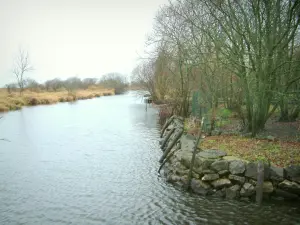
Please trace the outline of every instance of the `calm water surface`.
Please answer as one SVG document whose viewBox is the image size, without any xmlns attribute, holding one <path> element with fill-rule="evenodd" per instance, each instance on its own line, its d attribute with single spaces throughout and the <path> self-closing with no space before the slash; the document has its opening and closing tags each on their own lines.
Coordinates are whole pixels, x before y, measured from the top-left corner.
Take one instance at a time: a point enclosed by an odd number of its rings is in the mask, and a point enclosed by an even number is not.
<svg viewBox="0 0 300 225">
<path fill-rule="evenodd" d="M 8 138 L 10 142 L 0 142 L 0 224 L 56 224 L 60 225 L 71 224 L 227 224 L 300 224 L 300 208 L 295 204 L 282 204 L 266 203 L 260 208 L 253 204 L 234 201 L 230 202 L 216 198 L 203 198 L 174 188 L 157 175 L 158 160 L 161 155 L 158 143 L 159 133 L 159 128 L 157 124 L 157 112 L 153 107 L 146 112 L 141 99 L 136 97 L 135 92 L 120 96 L 112 96 L 82 101 L 45 106 L 28 107 L 18 111 L 3 114 L 4 118 L 0 120 L 0 138 Z"/>
</svg>

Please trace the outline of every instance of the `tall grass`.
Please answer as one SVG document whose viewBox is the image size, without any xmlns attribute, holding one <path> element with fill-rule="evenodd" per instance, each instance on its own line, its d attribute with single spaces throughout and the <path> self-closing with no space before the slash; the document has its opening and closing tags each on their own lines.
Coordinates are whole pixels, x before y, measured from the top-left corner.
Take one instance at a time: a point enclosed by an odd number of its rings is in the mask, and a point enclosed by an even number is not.
<svg viewBox="0 0 300 225">
<path fill-rule="evenodd" d="M 80 90 L 72 92 L 68 92 L 64 90 L 56 92 L 35 92 L 27 90 L 24 91 L 22 97 L 17 93 L 10 93 L 12 94 L 7 93 L 5 89 L 0 89 L 0 112 L 4 112 L 12 110 L 17 110 L 22 108 L 22 106 L 28 106 L 46 104 L 54 104 L 60 102 L 69 102 L 84 99 L 89 99 L 102 96 L 110 95 L 114 95 L 114 89 L 108 89 L 90 88 L 92 89 Z"/>
</svg>

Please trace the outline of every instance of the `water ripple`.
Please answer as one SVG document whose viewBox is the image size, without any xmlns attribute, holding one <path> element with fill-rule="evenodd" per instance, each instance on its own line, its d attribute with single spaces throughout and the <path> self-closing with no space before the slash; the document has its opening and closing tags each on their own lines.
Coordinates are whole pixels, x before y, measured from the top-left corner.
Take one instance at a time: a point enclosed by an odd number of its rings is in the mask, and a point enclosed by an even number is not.
<svg viewBox="0 0 300 225">
<path fill-rule="evenodd" d="M 203 198 L 181 190 L 165 182 L 165 180 L 157 175 L 158 162 L 161 152 L 158 145 L 159 131 L 157 124 L 157 113 L 155 109 L 150 107 L 146 113 L 143 104 L 131 94 L 123 96 L 117 96 L 95 99 L 91 101 L 79 101 L 76 105 L 60 104 L 54 107 L 45 106 L 25 108 L 21 111 L 9 113 L 1 124 L 1 129 L 6 131 L 5 137 L 15 141 L 8 143 L 4 142 L 0 144 L 0 224 L 56 224 L 60 225 L 75 224 L 184 224 L 299 224 L 300 211 L 296 204 L 274 204 L 270 202 L 258 207 L 252 203 L 227 201 L 216 198 Z"/>
</svg>

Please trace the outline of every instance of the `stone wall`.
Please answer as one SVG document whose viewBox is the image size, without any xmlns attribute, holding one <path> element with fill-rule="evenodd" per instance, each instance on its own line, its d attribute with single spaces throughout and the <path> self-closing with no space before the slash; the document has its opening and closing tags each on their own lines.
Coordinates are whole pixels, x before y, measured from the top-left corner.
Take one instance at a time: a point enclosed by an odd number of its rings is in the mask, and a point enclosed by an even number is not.
<svg viewBox="0 0 300 225">
<path fill-rule="evenodd" d="M 215 195 L 220 197 L 224 197 L 228 199 L 251 199 L 255 198 L 257 178 L 257 162 L 251 162 L 232 156 L 228 156 L 224 151 L 213 149 L 200 151 L 198 148 L 192 175 L 191 186 L 192 191 L 198 194 L 205 195 Z M 166 123 L 161 135 L 162 138 L 160 143 L 165 156 L 169 158 L 163 167 L 163 173 L 168 181 L 181 186 L 186 186 L 188 181 L 188 176 L 193 150 L 196 140 L 194 136 L 183 133 L 174 146 L 172 144 L 176 136 L 182 132 L 183 128 L 183 119 L 172 116 Z M 264 169 L 263 198 L 267 198 L 286 199 L 300 201 L 300 166 L 296 165 L 283 168 L 265 164 Z M 159 162 L 163 162 L 162 158 Z M 165 153 L 170 150 L 168 154 Z"/>
</svg>

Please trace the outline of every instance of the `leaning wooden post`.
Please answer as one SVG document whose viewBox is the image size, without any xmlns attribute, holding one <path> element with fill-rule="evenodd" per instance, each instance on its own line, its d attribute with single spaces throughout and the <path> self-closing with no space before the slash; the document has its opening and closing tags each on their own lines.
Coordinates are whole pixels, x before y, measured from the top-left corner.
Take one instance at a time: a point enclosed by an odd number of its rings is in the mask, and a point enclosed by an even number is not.
<svg viewBox="0 0 300 225">
<path fill-rule="evenodd" d="M 164 139 L 161 146 L 161 149 L 164 149 L 165 146 L 171 136 L 175 130 L 175 128 L 173 128 L 173 130 L 172 128 Z"/>
<path fill-rule="evenodd" d="M 175 152 L 179 150 L 181 148 L 178 146 L 177 145 L 175 149 L 172 153 L 171 151 L 160 166 L 158 172 L 160 175 L 160 171 L 162 168 L 166 163 L 167 162 L 169 161 L 172 156 L 173 156 Z"/>
<path fill-rule="evenodd" d="M 173 116 L 167 120 L 164 125 L 161 132 L 161 136 L 160 137 L 162 138 L 165 131 L 169 125 L 170 125 L 174 118 L 174 116 Z"/>
<path fill-rule="evenodd" d="M 259 161 L 257 167 L 257 176 L 256 193 L 256 203 L 259 205 L 261 205 L 263 196 L 263 191 L 264 175 L 264 163 L 261 161 Z"/>
<path fill-rule="evenodd" d="M 202 117 L 201 124 L 199 130 L 199 132 L 198 137 L 193 150 L 193 153 L 191 161 L 190 168 L 188 176 L 187 185 L 186 189 L 188 190 L 190 188 L 191 184 L 192 173 L 194 165 L 196 153 L 197 152 L 197 148 L 200 142 L 202 133 L 202 128 L 204 120 L 204 117 Z"/>
<path fill-rule="evenodd" d="M 177 142 L 179 138 L 180 138 L 183 133 L 183 129 L 181 127 L 175 134 L 173 141 L 171 142 L 170 143 L 167 148 L 164 152 L 159 161 L 161 164 L 165 158 L 166 158 L 168 154 Z"/>
</svg>

